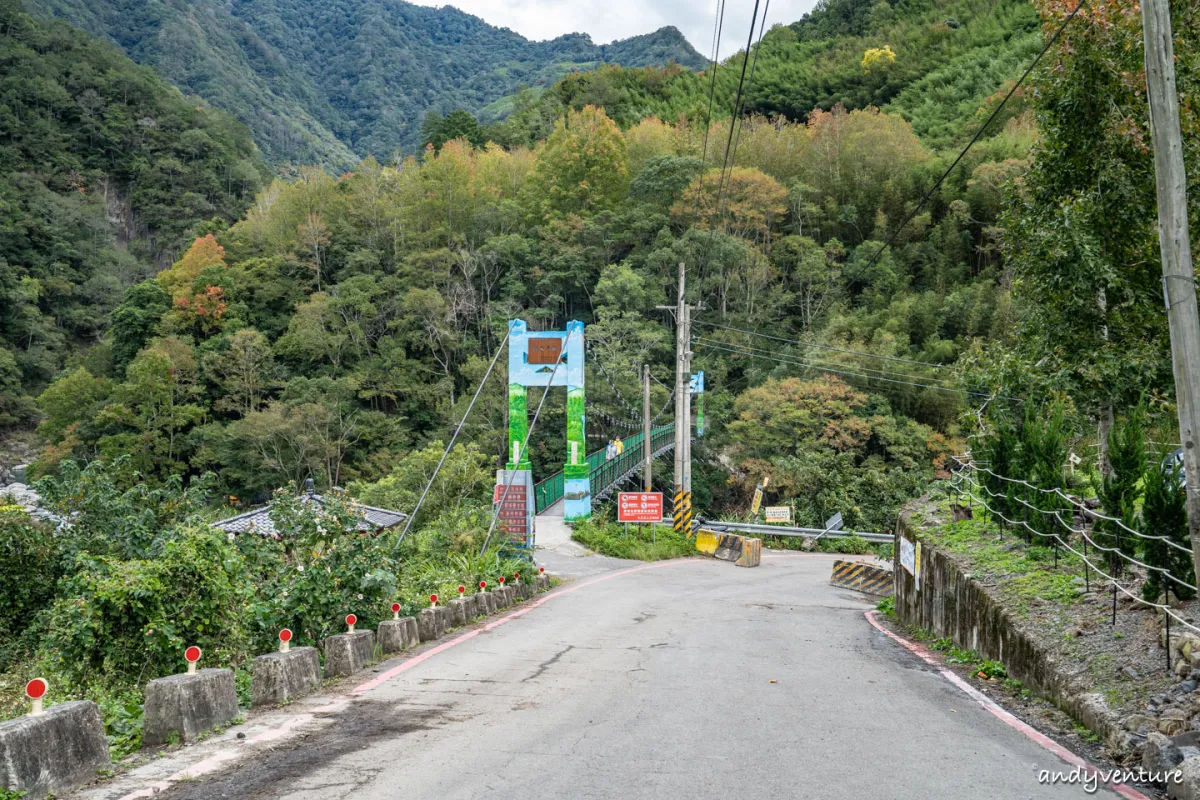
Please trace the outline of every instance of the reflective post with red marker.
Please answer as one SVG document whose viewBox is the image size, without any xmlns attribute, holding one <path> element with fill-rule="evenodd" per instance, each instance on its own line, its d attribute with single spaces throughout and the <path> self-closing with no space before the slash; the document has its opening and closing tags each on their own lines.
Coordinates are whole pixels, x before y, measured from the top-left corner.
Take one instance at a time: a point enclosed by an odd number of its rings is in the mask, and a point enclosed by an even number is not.
<svg viewBox="0 0 1200 800">
<path fill-rule="evenodd" d="M 279 633 L 280 648 L 279 651 L 283 653 L 289 652 L 290 648 L 290 642 L 294 636 L 290 629 L 284 628 Z"/>
<path fill-rule="evenodd" d="M 30 716 L 37 716 L 43 714 L 43 699 L 48 690 L 48 680 L 39 677 L 31 680 L 26 684 L 25 692 L 31 703 Z"/>
<path fill-rule="evenodd" d="M 348 633 L 355 633 L 355 626 L 357 622 L 357 618 L 356 615 L 351 613 L 345 617 L 345 621 L 348 627 Z"/>
<path fill-rule="evenodd" d="M 196 665 L 202 656 L 202 649 L 196 646 L 190 646 L 185 651 L 184 657 L 187 662 L 187 674 L 196 674 Z"/>
</svg>

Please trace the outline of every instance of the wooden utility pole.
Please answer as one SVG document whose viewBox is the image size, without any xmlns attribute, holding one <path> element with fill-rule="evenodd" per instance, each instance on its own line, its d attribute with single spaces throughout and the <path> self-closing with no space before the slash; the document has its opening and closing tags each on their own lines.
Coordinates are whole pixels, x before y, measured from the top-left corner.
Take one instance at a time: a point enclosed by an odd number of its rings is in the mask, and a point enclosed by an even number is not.
<svg viewBox="0 0 1200 800">
<path fill-rule="evenodd" d="M 652 492 L 652 457 L 651 434 L 651 410 L 650 369 L 648 364 L 643 364 L 643 447 L 644 463 L 643 476 L 644 492 Z"/>
<path fill-rule="evenodd" d="M 1168 0 L 1142 0 L 1146 75 L 1157 188 L 1158 224 L 1163 273 L 1162 282 L 1169 323 L 1178 415 L 1187 488 L 1188 527 L 1192 545 L 1194 573 L 1200 581 L 1200 456 L 1196 440 L 1200 433 L 1200 321 L 1196 293 L 1197 288 L 1190 247 L 1185 171 L 1175 74 L 1172 30 Z"/>
</svg>

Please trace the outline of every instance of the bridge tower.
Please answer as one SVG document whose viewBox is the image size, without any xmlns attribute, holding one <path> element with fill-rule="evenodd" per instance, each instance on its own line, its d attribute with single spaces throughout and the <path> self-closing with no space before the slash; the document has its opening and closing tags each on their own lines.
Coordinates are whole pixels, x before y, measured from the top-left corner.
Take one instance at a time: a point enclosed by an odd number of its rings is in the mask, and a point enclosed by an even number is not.
<svg viewBox="0 0 1200 800">
<path fill-rule="evenodd" d="M 567 443 L 564 470 L 564 515 L 567 520 L 586 519 L 591 513 L 590 469 L 587 462 L 585 398 L 584 322 L 570 321 L 563 332 L 530 332 L 524 320 L 510 320 L 509 325 L 509 459 L 507 469 L 532 473 L 526 441 L 529 434 L 528 387 L 565 386 L 567 390 Z M 533 495 L 529 492 L 529 503 L 533 504 Z"/>
</svg>

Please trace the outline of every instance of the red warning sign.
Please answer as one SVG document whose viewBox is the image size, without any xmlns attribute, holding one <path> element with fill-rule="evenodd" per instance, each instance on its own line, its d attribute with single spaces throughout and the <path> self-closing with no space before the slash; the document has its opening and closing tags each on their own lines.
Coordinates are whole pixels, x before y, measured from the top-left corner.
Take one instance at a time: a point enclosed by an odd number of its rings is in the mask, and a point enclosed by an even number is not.
<svg viewBox="0 0 1200 800">
<path fill-rule="evenodd" d="M 621 492 L 618 496 L 618 514 L 617 521 L 623 523 L 636 523 L 659 522 L 663 521 L 663 495 L 659 492 Z"/>
</svg>

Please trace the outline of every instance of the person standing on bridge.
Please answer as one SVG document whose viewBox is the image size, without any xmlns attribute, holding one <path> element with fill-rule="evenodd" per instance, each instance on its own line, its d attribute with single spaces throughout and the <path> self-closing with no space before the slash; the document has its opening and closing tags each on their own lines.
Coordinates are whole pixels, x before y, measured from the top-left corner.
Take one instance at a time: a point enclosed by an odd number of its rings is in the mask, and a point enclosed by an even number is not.
<svg viewBox="0 0 1200 800">
<path fill-rule="evenodd" d="M 615 443 L 616 447 L 616 454 L 618 457 L 623 454 L 624 450 L 624 442 L 622 438 L 618 438 Z"/>
<path fill-rule="evenodd" d="M 611 461 L 616 457 L 616 446 L 615 441 L 610 439 L 606 446 L 606 460 Z"/>
</svg>

